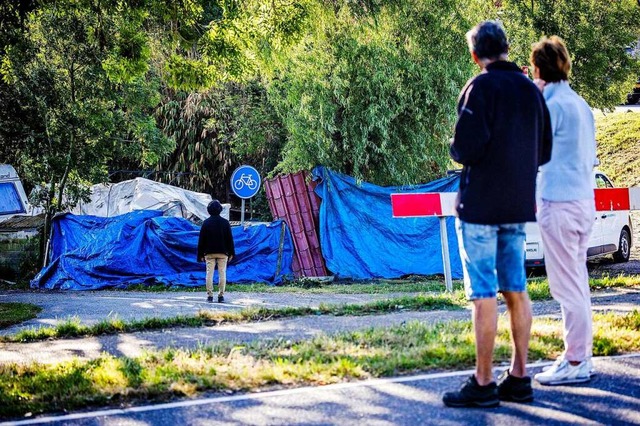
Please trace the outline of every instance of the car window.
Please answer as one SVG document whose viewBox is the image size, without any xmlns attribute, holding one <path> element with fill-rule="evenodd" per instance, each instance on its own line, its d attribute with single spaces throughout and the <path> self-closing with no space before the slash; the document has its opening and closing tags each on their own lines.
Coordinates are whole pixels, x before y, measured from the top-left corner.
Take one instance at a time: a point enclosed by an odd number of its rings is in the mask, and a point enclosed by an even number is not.
<svg viewBox="0 0 640 426">
<path fill-rule="evenodd" d="M 610 180 L 605 176 L 601 174 L 596 174 L 596 187 L 599 188 L 612 188 L 614 187 Z"/>
</svg>

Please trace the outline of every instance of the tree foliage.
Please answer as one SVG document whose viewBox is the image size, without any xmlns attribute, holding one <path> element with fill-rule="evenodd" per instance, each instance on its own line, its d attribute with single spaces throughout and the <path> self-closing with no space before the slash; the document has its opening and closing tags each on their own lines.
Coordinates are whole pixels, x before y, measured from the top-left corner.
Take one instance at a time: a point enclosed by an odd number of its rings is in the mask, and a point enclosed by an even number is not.
<svg viewBox="0 0 640 426">
<path fill-rule="evenodd" d="M 476 71 L 468 55 L 464 33 L 479 20 L 491 17 L 503 20 L 512 45 L 512 59 L 526 65 L 531 44 L 544 35 L 557 34 L 565 39 L 573 57 L 572 85 L 595 107 L 611 107 L 621 101 L 639 72 L 638 61 L 625 53 L 625 47 L 640 38 L 640 9 L 634 0 L 506 0 L 498 1 L 344 0 L 22 0 L 0 4 L 0 161 L 13 163 L 27 182 L 49 188 L 42 202 L 53 212 L 80 198 L 86 185 L 108 179 L 108 171 L 123 169 L 152 169 L 182 178 L 168 181 L 223 197 L 227 196 L 229 174 L 240 162 L 254 164 L 263 175 L 307 169 L 320 164 L 377 184 L 411 184 L 440 177 L 449 166 L 448 145 L 455 117 L 455 99 L 465 81 Z"/>
<path fill-rule="evenodd" d="M 625 101 L 628 92 L 640 73 L 640 62 L 627 53 L 626 49 L 640 39 L 640 8 L 636 0 L 603 1 L 599 0 L 503 0 L 500 17 L 504 20 L 510 37 L 512 57 L 523 64 L 527 64 L 531 45 L 543 36 L 557 35 L 564 39 L 572 57 L 572 72 L 570 77 L 573 88 L 588 101 L 591 106 L 599 108 L 610 108 Z"/>
<path fill-rule="evenodd" d="M 276 53 L 281 52 L 298 38 L 307 22 L 313 0 L 271 0 L 266 2 L 262 0 L 184 0 L 174 3 L 157 0 L 154 10 L 157 18 L 154 30 L 161 36 L 163 56 L 160 61 L 165 80 L 171 88 L 184 91 L 194 91 L 212 88 L 226 82 L 251 80 L 258 70 L 259 58 L 267 58 Z"/>
<path fill-rule="evenodd" d="M 23 135 L 30 131 L 24 123 L 32 123 L 36 121 L 32 110 L 21 102 L 17 88 L 0 78 L 0 162 L 11 161 L 15 158 L 14 154 L 16 150 L 22 148 L 25 142 Z M 36 7 L 32 0 L 21 0 L 19 1 L 0 2 L 0 59 L 4 58 L 8 49 L 20 41 L 23 32 L 26 15 Z"/>
<path fill-rule="evenodd" d="M 131 26 L 141 25 L 145 14 L 143 10 L 120 9 L 122 13 L 101 9 L 91 1 L 48 2 L 28 14 L 19 40 L 6 48 L 0 70 L 5 83 L 9 85 L 16 100 L 29 115 L 14 117 L 21 123 L 9 144 L 12 148 L 8 161 L 16 163 L 22 176 L 43 188 L 31 202 L 44 207 L 47 214 L 44 231 L 47 236 L 52 215 L 73 205 L 85 195 L 89 184 L 106 180 L 108 162 L 115 159 L 154 163 L 172 148 L 170 141 L 161 134 L 151 114 L 159 100 L 156 81 L 148 75 L 148 57 L 145 43 L 131 31 Z"/>
<path fill-rule="evenodd" d="M 165 134 L 176 141 L 176 149 L 161 162 L 159 170 L 165 172 L 170 171 L 175 173 L 166 174 L 166 179 L 199 191 L 210 193 L 215 197 L 229 200 L 229 179 L 232 171 L 241 163 L 253 164 L 263 176 L 275 167 L 284 139 L 284 130 L 279 119 L 267 99 L 265 90 L 256 80 L 244 84 L 229 83 L 221 87 L 203 92 L 190 93 L 169 91 L 166 99 L 157 111 L 159 123 Z"/>
<path fill-rule="evenodd" d="M 448 165 L 448 142 L 455 117 L 455 101 L 460 89 L 472 71 L 463 35 L 469 25 L 456 1 L 427 2 L 404 0 L 396 2 L 380 2 L 372 9 L 353 8 L 346 2 L 319 9 L 314 19 L 316 25 L 274 70 L 268 85 L 269 97 L 283 119 L 289 135 L 278 170 L 286 172 L 309 168 L 321 164 L 368 181 L 380 184 L 405 184 L 422 182 L 441 176 Z"/>
</svg>

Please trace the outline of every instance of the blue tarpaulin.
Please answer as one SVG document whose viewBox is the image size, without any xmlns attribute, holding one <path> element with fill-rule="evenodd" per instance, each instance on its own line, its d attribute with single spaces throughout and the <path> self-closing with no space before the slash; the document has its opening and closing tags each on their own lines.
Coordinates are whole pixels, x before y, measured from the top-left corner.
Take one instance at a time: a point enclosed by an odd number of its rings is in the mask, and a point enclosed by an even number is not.
<svg viewBox="0 0 640 426">
<path fill-rule="evenodd" d="M 328 269 L 341 278 L 361 279 L 382 278 L 396 278 L 410 274 L 422 275 L 443 274 L 443 269 L 439 219 L 435 217 L 423 218 L 392 218 L 391 193 L 455 192 L 458 188 L 458 178 L 454 176 L 441 179 L 425 184 L 408 187 L 381 187 L 365 182 L 358 184 L 354 178 L 334 172 L 323 167 L 318 167 L 313 170 L 314 179 L 321 179 L 315 190 L 322 200 L 320 207 L 320 245 Z M 463 273 L 457 242 L 454 217 L 446 218 L 452 274 L 453 278 L 461 278 Z"/>
<path fill-rule="evenodd" d="M 185 219 L 174 217 L 163 217 L 161 211 L 141 210 L 109 218 L 68 214 L 56 217 L 53 222 L 53 233 L 51 253 L 52 262 L 37 275 L 31 283 L 32 288 L 83 290 L 93 290 L 105 288 L 124 288 L 136 284 L 163 284 L 169 286 L 196 286 L 205 284 L 205 263 L 196 261 L 199 227 Z M 231 227 L 237 253 L 227 270 L 227 281 L 236 283 L 249 282 L 280 283 L 284 277 L 292 275 L 293 244 L 288 230 L 282 220 L 266 225 L 257 225 L 246 227 Z"/>
</svg>

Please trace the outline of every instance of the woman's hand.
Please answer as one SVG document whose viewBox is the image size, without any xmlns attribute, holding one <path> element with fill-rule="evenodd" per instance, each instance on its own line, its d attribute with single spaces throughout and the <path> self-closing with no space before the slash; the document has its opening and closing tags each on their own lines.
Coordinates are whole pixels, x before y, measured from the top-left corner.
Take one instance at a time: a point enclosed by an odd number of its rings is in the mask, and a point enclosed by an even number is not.
<svg viewBox="0 0 640 426">
<path fill-rule="evenodd" d="M 546 84 L 547 83 L 543 80 L 539 78 L 535 78 L 533 81 L 534 84 L 539 88 L 541 92 L 543 91 Z"/>
</svg>

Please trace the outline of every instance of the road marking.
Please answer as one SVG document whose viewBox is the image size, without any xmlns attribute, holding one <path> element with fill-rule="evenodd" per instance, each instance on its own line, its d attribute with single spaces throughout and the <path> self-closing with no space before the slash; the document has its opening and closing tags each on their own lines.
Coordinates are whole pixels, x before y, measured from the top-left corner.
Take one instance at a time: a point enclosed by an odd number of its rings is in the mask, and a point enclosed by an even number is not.
<svg viewBox="0 0 640 426">
<path fill-rule="evenodd" d="M 452 372 L 432 373 L 410 376 L 391 378 L 378 379 L 321 386 L 310 386 L 298 388 L 238 395 L 216 397 L 194 400 L 179 401 L 175 402 L 132 407 L 124 409 L 111 409 L 85 413 L 80 413 L 58 416 L 49 416 L 17 421 L 3 422 L 0 426 L 16 426 L 41 424 L 119 415 L 165 410 L 170 409 L 205 405 L 209 404 L 259 399 L 305 393 L 321 390 L 323 391 L 338 390 L 360 387 L 369 387 L 393 383 L 405 383 L 424 380 L 429 380 L 470 375 L 475 370 L 465 370 Z M 640 353 L 594 358 L 595 360 L 602 359 L 613 359 L 640 358 Z M 527 364 L 528 369 L 551 365 L 554 361 L 546 361 Z M 503 370 L 505 367 L 497 367 L 493 370 Z"/>
</svg>

